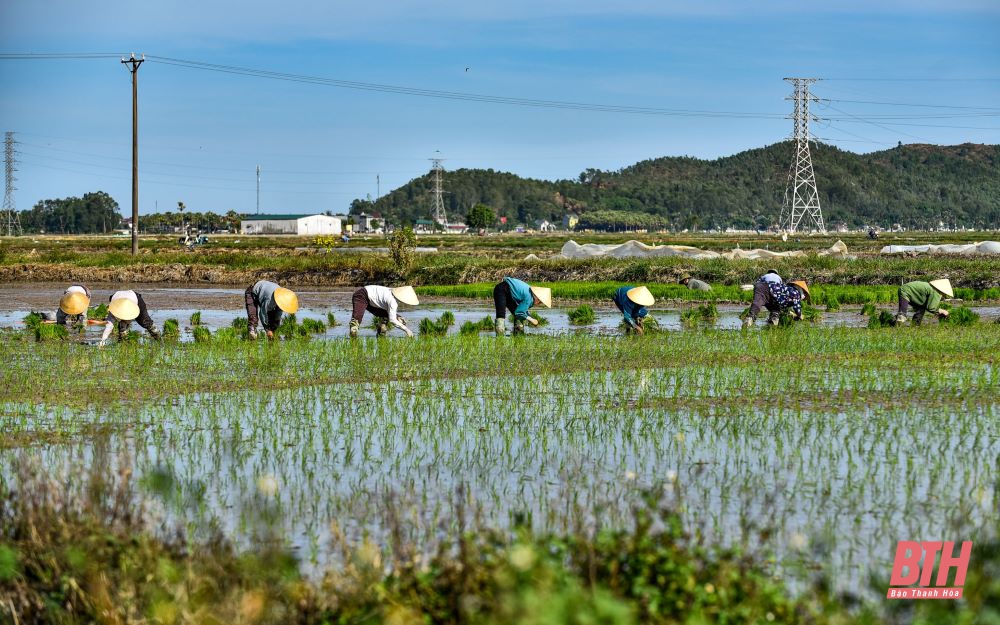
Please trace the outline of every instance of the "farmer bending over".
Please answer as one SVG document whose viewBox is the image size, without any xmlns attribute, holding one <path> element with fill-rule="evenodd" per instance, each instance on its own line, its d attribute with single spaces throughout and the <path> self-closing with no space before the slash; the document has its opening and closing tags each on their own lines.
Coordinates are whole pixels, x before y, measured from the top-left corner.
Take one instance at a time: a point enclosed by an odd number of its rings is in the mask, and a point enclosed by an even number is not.
<svg viewBox="0 0 1000 625">
<path fill-rule="evenodd" d="M 72 285 L 65 290 L 59 304 L 59 308 L 56 314 L 56 324 L 63 325 L 82 324 L 86 323 L 87 317 L 87 311 L 90 304 L 91 295 L 89 291 L 85 286 L 79 285 Z"/>
<path fill-rule="evenodd" d="M 712 290 L 711 285 L 706 282 L 696 279 L 690 276 L 684 276 L 679 282 L 681 285 L 686 286 L 689 290 L 710 291 Z"/>
<path fill-rule="evenodd" d="M 137 320 L 140 326 L 144 328 L 154 340 L 159 340 L 160 336 L 150 315 L 145 302 L 141 295 L 132 290 L 121 290 L 111 295 L 106 323 L 99 345 L 106 345 L 113 329 L 117 328 L 117 339 L 121 341 L 129 329 L 133 320 Z"/>
<path fill-rule="evenodd" d="M 762 307 L 766 308 L 769 312 L 768 324 L 778 325 L 781 311 L 791 308 L 792 319 L 803 320 L 802 302 L 810 297 L 806 281 L 793 281 L 787 284 L 761 279 L 755 282 L 753 300 L 747 317 L 744 321 L 743 328 L 754 326 L 757 315 Z"/>
<path fill-rule="evenodd" d="M 405 332 L 408 337 L 413 338 L 413 332 L 407 327 L 405 319 L 396 313 L 400 303 L 413 306 L 420 304 L 412 286 L 407 286 L 392 288 L 374 285 L 369 285 L 356 290 L 352 297 L 352 318 L 349 328 L 349 336 L 353 338 L 357 337 L 363 317 L 366 311 L 372 314 L 376 319 L 376 332 L 379 337 L 385 336 L 388 332 L 388 324 L 392 324 Z"/>
<path fill-rule="evenodd" d="M 528 311 L 533 305 L 541 303 L 550 309 L 552 304 L 551 289 L 546 287 L 529 286 L 526 282 L 506 276 L 494 289 L 493 294 L 496 315 L 495 326 L 495 332 L 497 336 L 503 336 L 505 329 L 505 319 L 507 309 L 513 314 L 514 318 L 512 334 L 517 335 L 524 334 L 524 321 L 526 320 L 534 326 L 538 326 L 538 321 L 528 315 Z"/>
<path fill-rule="evenodd" d="M 648 306 L 655 304 L 655 299 L 647 287 L 643 286 L 638 287 L 624 286 L 616 290 L 613 299 L 616 306 L 622 312 L 623 318 L 628 327 L 626 333 L 634 332 L 640 335 L 644 333 L 643 325 L 645 318 L 648 314 Z"/>
<path fill-rule="evenodd" d="M 897 326 L 907 323 L 907 313 L 910 306 L 914 307 L 914 312 L 912 320 L 915 325 L 920 324 L 926 312 L 936 313 L 941 319 L 949 315 L 947 310 L 939 307 L 943 296 L 953 299 L 954 295 L 949 279 L 939 279 L 928 282 L 920 281 L 913 281 L 905 284 L 898 289 L 898 312 L 895 319 Z"/>
<path fill-rule="evenodd" d="M 273 282 L 262 280 L 245 289 L 245 303 L 248 320 L 249 339 L 254 340 L 258 337 L 257 328 L 259 322 L 262 327 L 268 339 L 272 339 L 281 322 L 282 313 L 293 314 L 298 310 L 299 306 L 296 293 Z"/>
</svg>

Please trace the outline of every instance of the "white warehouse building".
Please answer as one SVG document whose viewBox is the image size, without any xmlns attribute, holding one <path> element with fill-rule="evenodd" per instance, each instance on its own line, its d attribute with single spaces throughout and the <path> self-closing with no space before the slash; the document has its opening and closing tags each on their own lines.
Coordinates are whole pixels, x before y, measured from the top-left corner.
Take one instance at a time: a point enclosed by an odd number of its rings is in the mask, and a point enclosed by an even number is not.
<svg viewBox="0 0 1000 625">
<path fill-rule="evenodd" d="M 285 234 L 305 236 L 333 234 L 337 235 L 342 233 L 342 222 L 340 218 L 321 214 L 271 214 L 269 215 L 251 215 L 243 217 L 241 221 L 240 233 L 245 235 L 260 234 Z"/>
</svg>

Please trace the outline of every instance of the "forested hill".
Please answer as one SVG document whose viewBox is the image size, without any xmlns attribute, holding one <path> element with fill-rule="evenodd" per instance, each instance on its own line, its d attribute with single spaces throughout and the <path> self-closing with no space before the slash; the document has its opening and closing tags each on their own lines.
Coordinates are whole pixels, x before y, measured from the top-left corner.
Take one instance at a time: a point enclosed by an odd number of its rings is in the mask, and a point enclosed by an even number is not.
<svg viewBox="0 0 1000 625">
<path fill-rule="evenodd" d="M 710 161 L 687 157 L 667 157 L 644 161 L 618 171 L 586 170 L 576 180 L 540 181 L 495 171 L 462 169 L 444 172 L 445 206 L 452 221 L 463 217 L 474 203 L 485 203 L 514 223 L 543 219 L 559 223 L 566 213 L 596 217 L 610 210 L 633 212 L 635 218 L 674 228 L 748 227 L 769 225 L 778 219 L 794 144 L 785 142 Z M 1000 226 L 1000 146 L 975 144 L 944 146 L 915 144 L 867 154 L 857 154 L 819 143 L 812 151 L 824 216 L 828 225 L 900 224 L 910 227 L 936 227 L 939 221 L 962 226 Z M 395 223 L 430 217 L 432 207 L 432 177 L 428 174 L 396 189 L 373 204 L 356 199 L 351 212 L 376 212 Z"/>
</svg>

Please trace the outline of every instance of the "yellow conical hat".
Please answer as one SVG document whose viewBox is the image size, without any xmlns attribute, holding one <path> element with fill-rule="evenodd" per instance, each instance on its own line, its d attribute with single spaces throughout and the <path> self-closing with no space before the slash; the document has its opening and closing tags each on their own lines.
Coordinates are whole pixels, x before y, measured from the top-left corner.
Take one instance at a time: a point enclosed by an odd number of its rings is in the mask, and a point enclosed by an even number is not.
<svg viewBox="0 0 1000 625">
<path fill-rule="evenodd" d="M 930 281 L 931 286 L 933 287 L 944 295 L 949 298 L 954 298 L 954 293 L 952 287 L 948 279 L 940 279 L 936 280 Z"/>
<path fill-rule="evenodd" d="M 806 282 L 801 280 L 797 280 L 789 283 L 790 284 L 799 287 L 803 292 L 806 300 L 810 299 L 810 293 Z"/>
<path fill-rule="evenodd" d="M 70 315 L 78 315 L 86 311 L 90 304 L 90 300 L 84 293 L 76 292 L 66 293 L 61 299 L 59 306 L 63 313 Z"/>
<path fill-rule="evenodd" d="M 626 293 L 629 300 L 641 306 L 651 306 L 655 303 L 655 299 L 652 294 L 646 286 L 641 286 L 630 289 Z"/>
<path fill-rule="evenodd" d="M 531 291 L 540 302 L 548 308 L 552 308 L 552 303 L 551 288 L 546 287 L 530 286 Z"/>
<path fill-rule="evenodd" d="M 297 312 L 299 306 L 297 297 L 295 293 L 287 288 L 280 287 L 275 290 L 274 295 L 275 302 L 282 311 L 289 314 L 293 314 Z"/>
<path fill-rule="evenodd" d="M 418 305 L 419 301 L 416 293 L 412 286 L 403 286 L 401 287 L 392 288 L 391 290 L 395 298 L 400 302 L 407 305 L 414 306 Z"/>
<path fill-rule="evenodd" d="M 139 316 L 140 310 L 137 304 L 129 299 L 124 298 L 120 298 L 111 301 L 108 307 L 109 312 L 117 319 L 123 321 L 130 321 L 135 319 Z"/>
</svg>

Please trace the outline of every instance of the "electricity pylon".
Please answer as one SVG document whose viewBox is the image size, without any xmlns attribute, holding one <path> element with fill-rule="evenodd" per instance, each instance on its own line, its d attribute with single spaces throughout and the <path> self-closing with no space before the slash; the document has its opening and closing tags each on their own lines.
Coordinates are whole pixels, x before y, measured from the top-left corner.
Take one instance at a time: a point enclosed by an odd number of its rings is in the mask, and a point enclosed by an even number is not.
<svg viewBox="0 0 1000 625">
<path fill-rule="evenodd" d="M 446 213 L 443 201 L 443 190 L 441 176 L 443 169 L 441 164 L 444 159 L 436 158 L 431 159 L 433 164 L 434 180 L 434 187 L 432 192 L 434 195 L 434 201 L 433 220 L 443 226 L 447 226 L 448 224 Z"/>
<path fill-rule="evenodd" d="M 14 199 L 16 163 L 14 132 L 8 130 L 5 134 L 5 195 L 3 205 L 3 218 L 0 224 L 0 231 L 10 236 L 18 236 L 22 234 L 21 226 Z"/>
<path fill-rule="evenodd" d="M 801 226 L 810 225 L 820 232 L 826 232 L 821 210 L 819 198 L 809 145 L 810 137 L 808 122 L 820 120 L 809 113 L 809 103 L 819 99 L 809 93 L 809 87 L 819 79 L 813 78 L 783 78 L 793 85 L 793 95 L 785 98 L 794 100 L 794 110 L 790 117 L 794 123 L 795 154 L 789 172 L 785 196 L 779 223 L 780 227 L 791 233 L 796 232 Z"/>
</svg>

